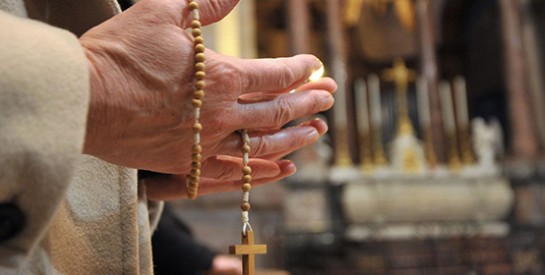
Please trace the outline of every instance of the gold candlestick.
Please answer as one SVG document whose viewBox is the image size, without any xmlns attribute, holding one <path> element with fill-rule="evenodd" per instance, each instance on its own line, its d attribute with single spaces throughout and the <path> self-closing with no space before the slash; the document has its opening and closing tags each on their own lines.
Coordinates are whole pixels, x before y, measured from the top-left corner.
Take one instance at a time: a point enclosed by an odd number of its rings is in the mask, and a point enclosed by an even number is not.
<svg viewBox="0 0 545 275">
<path fill-rule="evenodd" d="M 369 134 L 367 133 L 364 133 L 360 134 L 360 140 L 361 144 L 360 149 L 361 163 L 360 167 L 362 171 L 367 172 L 371 172 L 373 168 L 373 163 L 371 151 L 371 139 Z"/>
<path fill-rule="evenodd" d="M 467 91 L 465 79 L 461 76 L 459 76 L 454 79 L 453 84 L 455 93 L 456 105 L 457 128 L 458 130 L 460 150 L 463 164 L 468 165 L 472 164 L 475 162 L 471 148 L 470 144 L 469 131 L 469 115 L 468 110 Z"/>
<path fill-rule="evenodd" d="M 434 168 L 437 164 L 437 161 L 433 146 L 432 137 L 432 128 L 430 127 L 426 127 L 421 131 L 423 131 L 424 149 L 426 159 L 430 167 Z"/>
<path fill-rule="evenodd" d="M 373 127 L 372 132 L 372 139 L 373 157 L 373 161 L 376 166 L 383 166 L 387 164 L 387 160 L 386 160 L 383 146 L 382 141 L 382 132 L 381 134 L 382 129 L 375 127 Z"/>
<path fill-rule="evenodd" d="M 424 143 L 424 151 L 426 160 L 428 164 L 431 168 L 435 168 L 437 164 L 437 161 L 433 145 L 433 139 L 432 141 L 433 134 L 431 125 L 431 121 L 430 106 L 428 90 L 426 80 L 421 77 L 417 81 L 416 85 L 417 87 L 418 113 L 421 128 L 421 132 Z"/>
<path fill-rule="evenodd" d="M 461 163 L 458 150 L 456 133 L 454 132 L 449 132 L 445 134 L 447 135 L 447 137 L 449 153 L 449 166 L 451 170 L 455 171 L 459 171 L 461 167 Z"/>
<path fill-rule="evenodd" d="M 354 86 L 355 95 L 357 126 L 358 131 L 359 135 L 360 153 L 360 166 L 363 171 L 367 173 L 372 171 L 372 165 L 371 146 L 370 139 L 370 130 L 369 109 L 367 95 L 367 90 L 365 81 L 361 77 L 355 81 Z"/>
<path fill-rule="evenodd" d="M 374 74 L 368 76 L 367 82 L 369 89 L 370 102 L 370 106 L 371 136 L 371 142 L 373 157 L 373 163 L 377 166 L 385 166 L 387 163 L 382 142 L 382 111 L 380 95 L 380 80 L 378 76 Z"/>
<path fill-rule="evenodd" d="M 451 91 L 450 84 L 446 81 L 441 81 L 439 84 L 439 88 L 440 94 L 444 129 L 447 137 L 448 147 L 448 159 L 449 165 L 451 169 L 456 171 L 460 169 L 461 164 L 459 156 L 457 140 L 456 129 Z"/>
<path fill-rule="evenodd" d="M 335 141 L 336 139 L 335 146 L 335 165 L 339 167 L 349 167 L 353 166 L 353 163 L 349 153 L 347 129 L 345 128 L 343 129 L 337 129 L 335 132 Z"/>
<path fill-rule="evenodd" d="M 459 131 L 460 147 L 462 161 L 464 165 L 470 165 L 475 163 L 475 160 L 472 148 L 471 147 L 469 131 L 469 126 L 464 126 L 466 127 L 458 127 Z"/>
</svg>

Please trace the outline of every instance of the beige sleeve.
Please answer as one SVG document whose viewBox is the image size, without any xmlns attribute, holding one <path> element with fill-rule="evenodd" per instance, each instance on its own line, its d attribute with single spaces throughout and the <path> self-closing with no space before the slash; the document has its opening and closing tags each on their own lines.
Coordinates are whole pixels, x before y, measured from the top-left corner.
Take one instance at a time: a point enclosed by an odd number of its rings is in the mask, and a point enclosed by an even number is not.
<svg viewBox="0 0 545 275">
<path fill-rule="evenodd" d="M 32 20 L 16 17 L 4 12 L 0 11 L 0 269 L 18 266 L 23 262 L 44 235 L 53 215 L 64 195 L 72 177 L 82 150 L 84 139 L 89 91 L 87 62 L 77 37 L 66 31 Z M 2 229 L 9 228 L 10 224 L 1 218 L 10 217 L 14 208 L 19 209 L 24 219 L 24 225 L 21 230 L 12 236 L 1 238 Z"/>
</svg>

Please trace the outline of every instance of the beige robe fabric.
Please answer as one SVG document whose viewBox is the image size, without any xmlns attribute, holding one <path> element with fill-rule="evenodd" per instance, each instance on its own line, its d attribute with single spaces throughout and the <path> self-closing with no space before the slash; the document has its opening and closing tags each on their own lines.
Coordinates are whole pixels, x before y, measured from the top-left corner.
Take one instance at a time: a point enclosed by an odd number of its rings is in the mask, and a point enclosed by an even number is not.
<svg viewBox="0 0 545 275">
<path fill-rule="evenodd" d="M 152 274 L 150 235 L 150 219 L 143 186 L 137 186 L 135 170 L 112 165 L 95 158 L 81 155 L 84 138 L 89 90 L 87 63 L 77 37 L 87 30 L 119 12 L 118 2 L 107 0 L 84 1 L 64 0 L 0 0 L 0 203 L 10 202 L 18 206 L 25 214 L 26 224 L 22 232 L 11 239 L 0 243 L 0 274 Z M 156 222 L 158 215 L 154 215 L 152 223 Z"/>
</svg>

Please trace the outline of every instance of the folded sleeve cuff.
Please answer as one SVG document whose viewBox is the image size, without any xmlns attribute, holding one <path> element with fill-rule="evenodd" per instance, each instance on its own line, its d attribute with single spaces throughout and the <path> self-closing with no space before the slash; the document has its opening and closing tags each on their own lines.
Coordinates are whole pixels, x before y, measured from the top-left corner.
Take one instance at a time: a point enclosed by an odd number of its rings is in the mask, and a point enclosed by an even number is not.
<svg viewBox="0 0 545 275">
<path fill-rule="evenodd" d="M 74 173 L 84 141 L 89 94 L 89 84 L 88 65 L 81 46 L 76 36 L 69 32 L 32 20 L 16 17 L 4 12 L 0 11 L 0 200 L 0 204 L 19 209 L 23 219 L 23 225 L 19 231 L 4 238 L 0 237 L 0 266 L 17 266 L 29 254 L 45 233 L 48 225 L 64 195 Z M 0 236 L 4 225 L 0 222 Z M 0 206 L 0 216 L 3 214 Z"/>
</svg>

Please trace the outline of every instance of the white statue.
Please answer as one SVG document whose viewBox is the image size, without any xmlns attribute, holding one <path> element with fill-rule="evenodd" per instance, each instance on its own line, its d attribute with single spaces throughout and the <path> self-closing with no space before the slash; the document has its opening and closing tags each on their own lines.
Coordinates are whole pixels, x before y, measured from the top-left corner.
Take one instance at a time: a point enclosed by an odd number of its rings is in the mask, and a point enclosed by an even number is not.
<svg viewBox="0 0 545 275">
<path fill-rule="evenodd" d="M 499 170 L 497 163 L 497 157 L 503 154 L 503 142 L 501 125 L 499 123 L 495 118 L 488 123 L 487 124 L 483 118 L 474 118 L 472 122 L 473 148 L 477 159 L 477 166 L 480 172 L 487 174 L 497 174 Z"/>
</svg>

